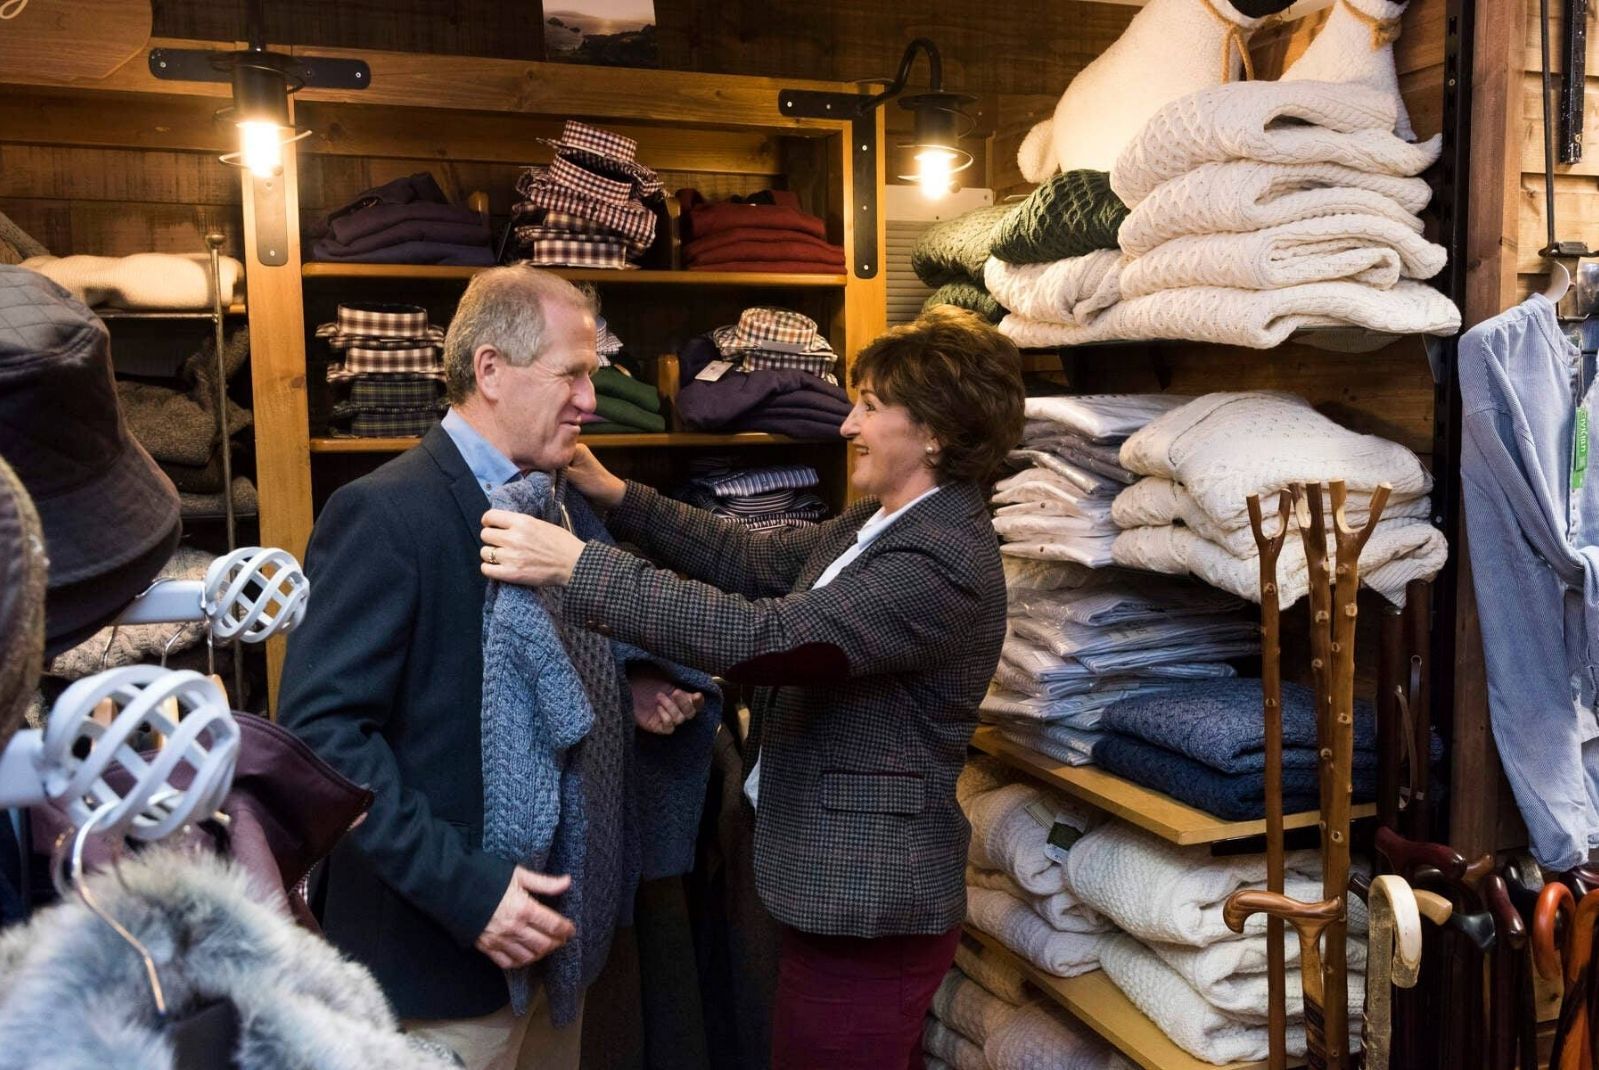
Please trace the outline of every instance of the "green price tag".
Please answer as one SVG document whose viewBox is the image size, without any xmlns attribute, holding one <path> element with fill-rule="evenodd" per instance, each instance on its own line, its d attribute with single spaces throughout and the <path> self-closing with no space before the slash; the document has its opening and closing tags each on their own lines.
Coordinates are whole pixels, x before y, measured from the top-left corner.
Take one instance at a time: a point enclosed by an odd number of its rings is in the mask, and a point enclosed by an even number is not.
<svg viewBox="0 0 1599 1070">
<path fill-rule="evenodd" d="M 1579 409 L 1576 413 L 1572 462 L 1571 485 L 1572 489 L 1580 489 L 1583 485 L 1588 458 L 1590 433 L 1589 422 L 1589 412 L 1585 409 Z"/>
</svg>

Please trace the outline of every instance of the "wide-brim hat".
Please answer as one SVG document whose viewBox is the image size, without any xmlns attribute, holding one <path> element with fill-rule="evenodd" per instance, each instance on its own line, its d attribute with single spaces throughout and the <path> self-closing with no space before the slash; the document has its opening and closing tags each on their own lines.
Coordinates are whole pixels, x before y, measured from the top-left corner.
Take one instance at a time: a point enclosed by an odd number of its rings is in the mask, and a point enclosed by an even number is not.
<svg viewBox="0 0 1599 1070">
<path fill-rule="evenodd" d="M 39 681 L 43 655 L 46 587 L 48 566 L 40 520 L 29 494 L 12 468 L 0 457 L 0 752 L 23 722 Z"/>
<path fill-rule="evenodd" d="M 108 333 L 103 323 L 64 289 L 36 272 L 0 265 L 0 448 L 30 494 L 38 511 L 49 558 L 46 646 L 59 651 L 64 634 L 108 622 L 152 579 L 176 543 L 180 513 L 177 489 L 128 430 L 118 404 L 112 371 Z"/>
<path fill-rule="evenodd" d="M 603 174 L 631 180 L 638 186 L 642 196 L 662 189 L 656 171 L 637 162 L 637 140 L 575 120 L 567 120 L 558 139 L 543 138 L 538 140 L 555 148 L 561 156 Z"/>
<path fill-rule="evenodd" d="M 723 355 L 755 351 L 804 355 L 836 355 L 826 338 L 821 335 L 814 320 L 793 310 L 764 306 L 746 308 L 736 324 L 719 327 L 711 332 L 712 340 Z"/>
</svg>

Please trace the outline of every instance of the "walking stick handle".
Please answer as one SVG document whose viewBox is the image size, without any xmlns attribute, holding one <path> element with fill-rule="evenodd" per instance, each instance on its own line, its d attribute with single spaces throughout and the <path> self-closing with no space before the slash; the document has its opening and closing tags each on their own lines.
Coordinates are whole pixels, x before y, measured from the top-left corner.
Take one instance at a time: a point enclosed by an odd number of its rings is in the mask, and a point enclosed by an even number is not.
<svg viewBox="0 0 1599 1070">
<path fill-rule="evenodd" d="M 1560 928 L 1561 915 L 1565 915 L 1564 930 L 1567 946 L 1576 913 L 1576 901 L 1569 888 L 1558 882 L 1551 882 L 1542 889 L 1535 908 L 1532 931 L 1533 963 L 1540 977 L 1549 982 L 1559 979 L 1563 972 L 1563 952 Z"/>
<path fill-rule="evenodd" d="M 1528 934 L 1526 925 L 1512 900 L 1505 879 L 1499 873 L 1491 873 L 1483 878 L 1479 889 L 1483 899 L 1494 919 L 1497 933 L 1511 949 L 1519 950 L 1526 946 Z"/>
<path fill-rule="evenodd" d="M 1377 830 L 1375 838 L 1376 849 L 1396 872 L 1414 882 L 1417 871 L 1424 867 L 1431 867 L 1439 871 L 1445 880 L 1452 883 L 1460 881 L 1465 875 L 1467 863 L 1459 853 L 1447 845 L 1410 840 L 1389 828 L 1383 827 Z"/>
<path fill-rule="evenodd" d="M 1444 926 L 1453 914 L 1453 906 L 1448 899 L 1437 893 L 1420 889 L 1412 889 L 1420 914 L 1435 925 Z"/>
<path fill-rule="evenodd" d="M 1496 941 L 1497 933 L 1493 914 L 1487 911 L 1476 913 L 1467 913 L 1455 911 L 1447 923 L 1450 927 L 1463 934 L 1479 951 L 1486 952 L 1492 949 Z"/>
<path fill-rule="evenodd" d="M 1232 931 L 1241 933 L 1248 918 L 1258 912 L 1281 918 L 1296 928 L 1302 938 L 1316 939 L 1327 925 L 1338 917 L 1344 908 L 1341 896 L 1315 903 L 1307 903 L 1290 898 L 1283 894 L 1256 889 L 1247 889 L 1231 894 L 1222 908 L 1224 921 Z"/>
</svg>

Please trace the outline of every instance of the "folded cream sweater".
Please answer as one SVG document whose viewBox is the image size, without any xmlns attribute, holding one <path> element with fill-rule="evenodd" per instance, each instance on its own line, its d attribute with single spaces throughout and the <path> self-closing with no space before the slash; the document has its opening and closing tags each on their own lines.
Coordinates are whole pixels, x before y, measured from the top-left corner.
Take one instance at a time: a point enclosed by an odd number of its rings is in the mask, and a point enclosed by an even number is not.
<svg viewBox="0 0 1599 1070">
<path fill-rule="evenodd" d="M 1116 303 L 1121 297 L 1118 282 L 1122 256 L 1119 250 L 1101 249 L 1089 254 L 1041 264 L 1012 265 L 991 256 L 985 265 L 984 282 L 989 292 L 1006 310 L 1037 319 L 1088 324 L 1100 312 Z"/>
</svg>

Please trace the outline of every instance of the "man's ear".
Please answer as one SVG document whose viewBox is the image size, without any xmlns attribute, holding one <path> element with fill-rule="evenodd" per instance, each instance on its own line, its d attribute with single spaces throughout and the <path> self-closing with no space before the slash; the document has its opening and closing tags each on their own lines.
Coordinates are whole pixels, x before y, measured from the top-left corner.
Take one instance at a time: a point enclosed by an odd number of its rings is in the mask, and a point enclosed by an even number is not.
<svg viewBox="0 0 1599 1070">
<path fill-rule="evenodd" d="M 504 357 L 494 345 L 484 344 L 477 347 L 472 356 L 473 368 L 477 391 L 490 401 L 498 401 L 501 393 L 500 375 L 505 366 Z"/>
</svg>

